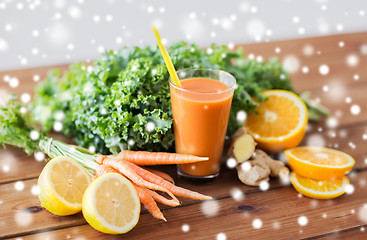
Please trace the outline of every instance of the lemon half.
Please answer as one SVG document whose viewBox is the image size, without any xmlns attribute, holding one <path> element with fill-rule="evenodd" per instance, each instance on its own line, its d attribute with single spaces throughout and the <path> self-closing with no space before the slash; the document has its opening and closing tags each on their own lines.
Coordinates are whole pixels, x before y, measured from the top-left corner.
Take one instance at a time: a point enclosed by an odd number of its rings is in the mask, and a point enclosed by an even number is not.
<svg viewBox="0 0 367 240">
<path fill-rule="evenodd" d="M 91 178 L 87 171 L 78 163 L 69 157 L 60 156 L 53 159 L 48 162 L 42 171 L 38 179 L 39 197 L 42 207 L 54 214 L 62 216 L 74 214 L 81 211 L 82 207 L 82 199 L 84 191 L 91 182 Z"/>
<path fill-rule="evenodd" d="M 108 173 L 99 177 L 90 184 L 83 195 L 83 209 L 82 209 L 84 217 L 89 224 L 95 229 L 104 233 L 115 234 L 121 234 L 130 231 L 138 222 L 140 214 L 140 201 L 136 191 L 131 182 L 121 175 L 117 173 Z"/>
</svg>

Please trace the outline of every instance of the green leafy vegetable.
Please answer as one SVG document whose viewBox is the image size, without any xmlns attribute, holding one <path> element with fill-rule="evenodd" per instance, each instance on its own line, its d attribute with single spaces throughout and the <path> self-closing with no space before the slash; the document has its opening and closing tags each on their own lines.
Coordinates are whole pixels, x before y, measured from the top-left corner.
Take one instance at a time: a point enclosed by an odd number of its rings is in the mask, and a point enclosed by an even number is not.
<svg viewBox="0 0 367 240">
<path fill-rule="evenodd" d="M 0 142 L 5 148 L 5 144 L 16 146 L 20 148 L 23 148 L 26 153 L 30 154 L 39 149 L 38 145 L 39 139 L 43 137 L 43 133 L 39 131 L 30 118 L 30 115 L 25 113 L 27 111 L 25 107 L 20 104 L 16 101 L 15 97 L 11 97 L 8 103 L 8 106 L 0 108 Z M 35 137 L 31 138 L 31 132 L 35 133 Z"/>
<path fill-rule="evenodd" d="M 123 47 L 119 52 L 110 51 L 104 53 L 90 66 L 80 63 L 71 66 L 69 71 L 62 73 L 58 70 L 51 71 L 46 79 L 38 85 L 32 111 L 36 121 L 42 125 L 45 132 L 51 129 L 56 122 L 62 123 L 64 133 L 72 137 L 80 145 L 87 148 L 94 146 L 99 153 L 117 153 L 124 149 L 143 149 L 149 151 L 168 151 L 173 150 L 174 137 L 173 133 L 168 74 L 158 48 Z M 242 123 L 236 119 L 236 114 L 240 111 L 248 112 L 256 109 L 257 105 L 253 98 L 263 101 L 261 91 L 268 89 L 282 89 L 293 91 L 288 73 L 284 71 L 277 59 L 271 59 L 267 62 L 258 62 L 254 60 L 246 59 L 243 50 L 230 51 L 226 46 L 217 46 L 213 45 L 207 50 L 200 49 L 197 45 L 180 42 L 170 47 L 169 52 L 176 69 L 191 68 L 221 69 L 234 75 L 237 81 L 237 88 L 234 93 L 228 128 L 228 134 L 232 134 Z M 147 124 L 153 126 L 154 130 L 147 128 Z M 325 113 L 315 111 L 319 115 Z"/>
</svg>

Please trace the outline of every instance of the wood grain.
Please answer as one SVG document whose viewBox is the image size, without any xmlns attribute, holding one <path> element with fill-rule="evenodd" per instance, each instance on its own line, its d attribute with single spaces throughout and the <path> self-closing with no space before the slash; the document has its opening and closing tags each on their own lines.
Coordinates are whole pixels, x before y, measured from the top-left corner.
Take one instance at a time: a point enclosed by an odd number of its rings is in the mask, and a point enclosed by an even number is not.
<svg viewBox="0 0 367 240">
<path fill-rule="evenodd" d="M 265 59 L 276 54 L 282 61 L 292 54 L 299 62 L 299 69 L 290 76 L 297 91 L 310 90 L 313 97 L 317 98 L 326 106 L 332 110 L 332 117 L 338 122 L 337 126 L 330 126 L 327 119 L 317 123 L 311 123 L 302 145 L 317 144 L 339 149 L 352 155 L 356 161 L 355 167 L 349 177 L 355 189 L 353 194 L 345 195 L 334 200 L 323 201 L 302 197 L 290 186 L 282 184 L 274 179 L 270 183 L 270 189 L 264 193 L 257 187 L 244 186 L 237 178 L 235 171 L 223 166 L 221 174 L 215 181 L 200 184 L 177 179 L 174 166 L 158 167 L 174 176 L 177 185 L 214 196 L 219 209 L 215 216 L 206 216 L 202 211 L 203 203 L 198 201 L 182 199 L 182 206 L 175 208 L 160 206 L 169 222 L 164 223 L 154 219 L 144 210 L 137 226 L 127 234 L 114 236 L 99 233 L 87 225 L 81 214 L 67 217 L 58 217 L 41 208 L 34 190 L 38 176 L 45 163 L 35 161 L 32 155 L 28 157 L 19 149 L 11 147 L 0 149 L 0 233 L 0 238 L 17 237 L 24 239 L 187 239 L 215 239 L 219 233 L 224 233 L 228 239 L 302 239 L 306 238 L 317 239 L 367 239 L 367 222 L 358 216 L 360 208 L 367 203 L 367 154 L 365 134 L 367 134 L 367 58 L 360 50 L 362 45 L 367 44 L 367 32 L 341 35 L 242 45 L 248 54 L 252 53 L 256 57 L 260 55 Z M 0 91 L 19 94 L 27 92 L 32 94 L 36 82 L 32 79 L 36 73 L 42 79 L 50 69 L 57 67 L 66 70 L 69 64 L 55 66 L 0 72 Z M 18 88 L 11 88 L 8 83 L 2 80 L 6 76 L 19 78 L 20 84 Z M 354 68 L 347 65 L 346 58 L 352 53 L 360 60 Z M 239 202 L 230 197 L 233 189 L 241 191 L 245 197 Z M 329 75 L 321 75 L 318 68 L 323 64 L 327 64 L 330 69 Z M 309 223 L 305 226 L 300 226 L 297 222 L 299 216 L 306 216 Z M 253 229 L 252 223 L 255 218 L 262 219 L 262 228 Z M 361 107 L 360 114 L 355 115 L 350 112 L 350 107 L 355 104 Z M 24 189 L 20 191 L 15 190 L 16 181 L 24 182 Z M 304 46 L 312 47 L 313 53 L 309 55 L 304 53 Z M 187 232 L 183 232 L 182 227 L 186 223 L 191 229 Z M 301 70 L 306 65 L 310 71 L 303 74 Z M 344 47 L 339 47 L 339 41 L 344 41 Z M 277 47 L 281 49 L 280 53 L 274 52 Z M 355 74 L 359 76 L 358 80 L 352 79 Z M 347 97 L 351 99 L 350 103 L 345 102 Z M 328 91 L 322 89 L 327 85 Z"/>
<path fill-rule="evenodd" d="M 305 238 L 314 236 L 316 231 L 319 235 L 366 225 L 356 215 L 365 202 L 367 183 L 362 184 L 352 180 L 355 187 L 354 194 L 342 196 L 334 200 L 317 200 L 299 196 L 295 190 L 289 187 L 277 188 L 264 192 L 245 193 L 244 201 L 236 201 L 230 197 L 219 199 L 214 203 L 218 206 L 218 211 L 213 216 L 204 214 L 203 210 L 203 204 L 195 204 L 169 209 L 163 211 L 169 222 L 163 223 L 152 219 L 149 214 L 142 215 L 138 224 L 133 230 L 121 237 L 128 239 L 166 239 L 173 235 L 177 239 L 215 239 L 216 235 L 222 232 L 226 234 L 228 239 L 241 239 L 249 237 L 253 239 L 286 239 Z M 63 229 L 51 232 L 36 234 L 28 239 L 37 239 L 52 236 L 56 238 L 62 238 L 71 233 L 73 238 L 83 236 L 89 239 L 95 238 L 110 239 L 111 236 L 105 235 L 93 230 L 87 225 L 75 227 L 79 230 L 74 231 L 74 227 L 70 229 Z M 262 229 L 253 229 L 252 222 L 257 218 L 262 220 Z M 309 223 L 305 226 L 300 226 L 297 219 L 301 216 L 306 216 Z M 367 180 L 367 171 L 358 175 L 358 181 Z M 187 224 L 191 227 L 189 232 L 183 233 L 181 229 L 183 224 Z"/>
</svg>

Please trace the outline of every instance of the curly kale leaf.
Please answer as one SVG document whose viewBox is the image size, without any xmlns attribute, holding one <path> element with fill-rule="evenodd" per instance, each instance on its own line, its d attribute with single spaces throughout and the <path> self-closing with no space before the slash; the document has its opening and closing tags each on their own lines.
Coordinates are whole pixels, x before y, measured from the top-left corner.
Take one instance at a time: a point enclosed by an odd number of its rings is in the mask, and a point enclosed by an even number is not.
<svg viewBox="0 0 367 240">
<path fill-rule="evenodd" d="M 7 107 L 0 107 L 0 142 L 5 148 L 5 144 L 16 146 L 23 149 L 28 154 L 32 153 L 39 149 L 39 139 L 42 139 L 44 135 L 42 131 L 41 131 L 32 123 L 31 116 L 24 111 L 22 111 L 26 108 L 16 101 L 15 97 L 12 97 L 9 101 Z M 32 130 L 33 131 L 39 134 L 38 138 L 31 137 Z"/>
<path fill-rule="evenodd" d="M 45 130 L 50 130 L 55 122 L 60 122 L 64 125 L 63 133 L 73 137 L 76 142 L 84 147 L 94 146 L 98 152 L 106 153 L 110 152 L 116 153 L 124 149 L 142 149 L 152 151 L 163 151 L 172 150 L 174 141 L 170 101 L 169 76 L 158 48 L 144 47 L 124 47 L 118 51 L 108 51 L 104 53 L 90 66 L 81 63 L 71 66 L 70 70 L 63 73 L 58 70 L 51 71 L 46 79 L 37 88 L 36 96 L 33 106 L 33 112 L 38 122 L 42 124 Z M 224 46 L 213 45 L 207 50 L 201 49 L 197 45 L 184 42 L 180 42 L 169 47 L 169 54 L 177 70 L 187 68 L 220 69 L 230 73 L 237 79 L 237 87 L 234 93 L 228 128 L 228 134 L 232 134 L 242 123 L 236 120 L 236 116 L 239 111 L 256 111 L 257 104 L 254 100 L 265 101 L 260 92 L 267 89 L 283 89 L 293 91 L 288 74 L 283 69 L 281 65 L 276 59 L 272 59 L 267 62 L 259 62 L 245 58 L 244 52 L 240 49 L 233 51 Z M 147 124 L 154 125 L 153 129 L 147 129 Z"/>
</svg>

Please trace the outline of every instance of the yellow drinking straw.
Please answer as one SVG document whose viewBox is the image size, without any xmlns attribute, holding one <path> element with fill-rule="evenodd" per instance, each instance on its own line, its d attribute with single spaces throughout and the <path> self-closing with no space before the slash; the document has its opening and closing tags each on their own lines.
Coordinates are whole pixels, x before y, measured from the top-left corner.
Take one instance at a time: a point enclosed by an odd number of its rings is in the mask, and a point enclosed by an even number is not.
<svg viewBox="0 0 367 240">
<path fill-rule="evenodd" d="M 162 43 L 160 34 L 156 26 L 154 25 L 152 25 L 152 29 L 157 42 L 161 53 L 167 68 L 170 75 L 172 79 L 174 84 L 179 87 L 181 87 L 181 85 L 175 69 L 173 64 L 172 63 L 171 58 L 170 58 L 166 48 L 165 47 Z"/>
</svg>

